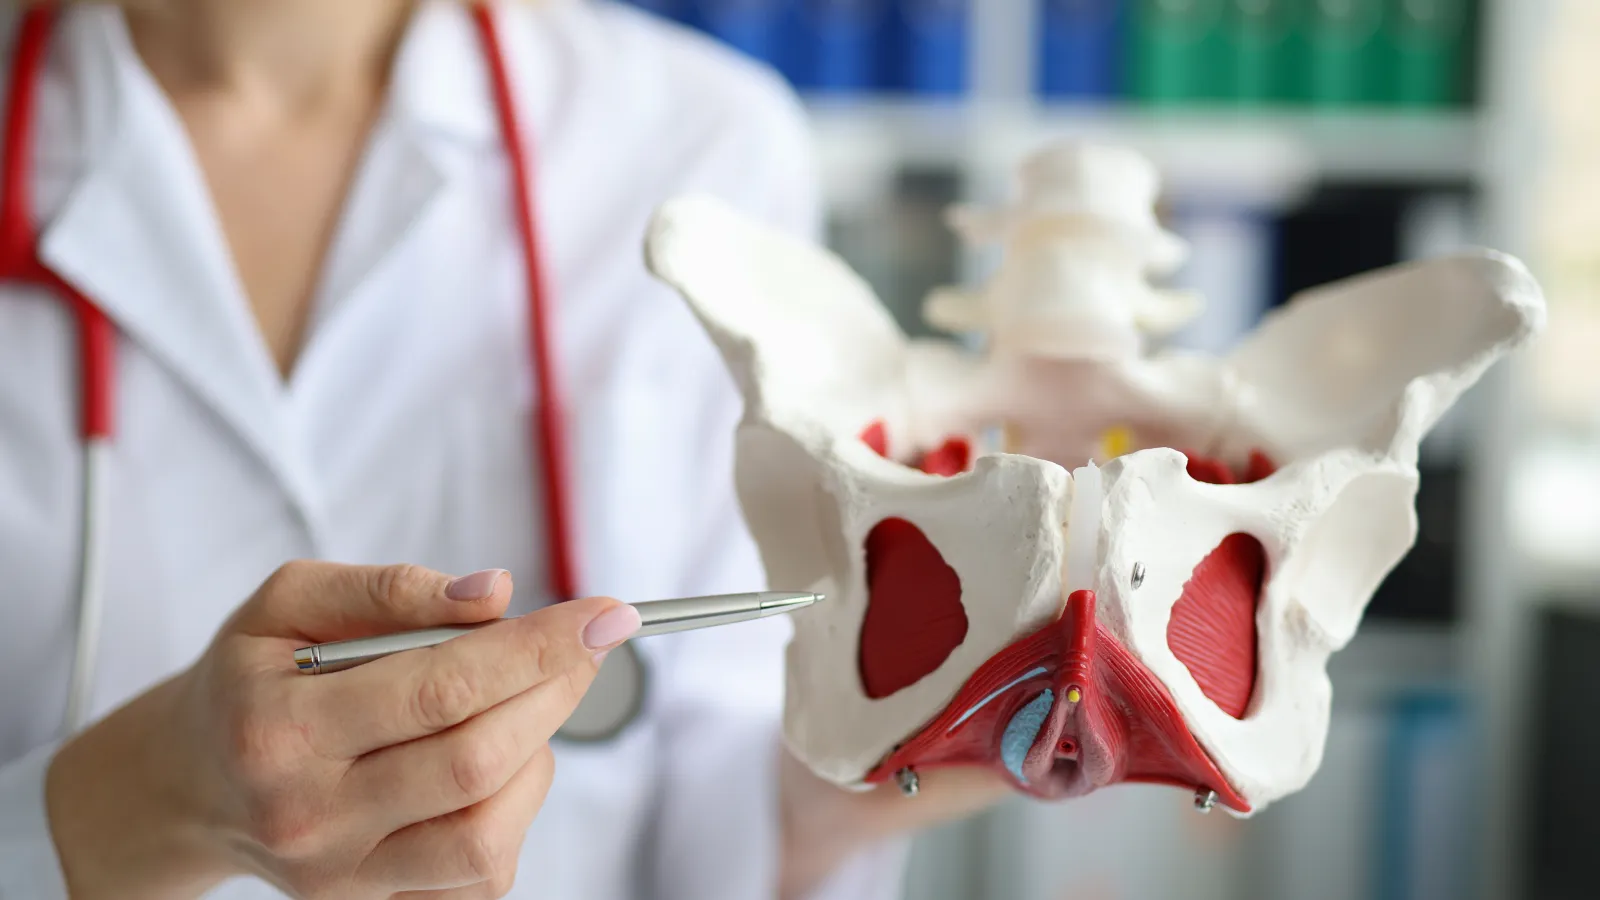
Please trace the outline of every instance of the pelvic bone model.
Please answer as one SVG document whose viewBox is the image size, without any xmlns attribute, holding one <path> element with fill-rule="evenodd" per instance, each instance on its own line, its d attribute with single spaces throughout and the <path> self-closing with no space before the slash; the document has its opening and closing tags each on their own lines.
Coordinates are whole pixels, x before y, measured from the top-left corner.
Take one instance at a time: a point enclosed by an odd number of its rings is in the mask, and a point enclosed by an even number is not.
<svg viewBox="0 0 1600 900">
<path fill-rule="evenodd" d="M 1188 322 L 1199 310 L 1199 300 L 1191 295 L 1154 289 L 1144 281 L 1147 274 L 1170 274 L 1188 255 L 1184 242 L 1160 228 L 1153 211 L 1159 181 L 1152 165 L 1134 154 L 1096 145 L 1063 145 L 1035 155 L 1022 166 L 1020 202 L 1012 210 L 990 211 L 961 208 L 952 211 L 952 225 L 971 242 L 1005 242 L 1005 263 L 992 284 L 979 296 L 948 288 L 932 295 L 924 314 L 932 324 L 956 332 L 985 331 L 995 346 L 1050 355 L 1086 358 L 1131 355 L 1139 350 L 1141 333 L 1165 334 Z"/>
<path fill-rule="evenodd" d="M 1388 269 L 1300 294 L 1223 359 L 1144 351 L 1141 335 L 1191 316 L 1194 301 L 1149 289 L 1142 276 L 1175 264 L 1183 245 L 1158 229 L 1150 212 L 1157 180 L 1142 159 L 1102 147 L 1063 146 L 1046 151 L 1024 168 L 1025 197 L 1006 213 L 962 213 L 968 235 L 1006 241 L 1008 261 L 982 295 L 935 294 L 929 313 L 944 323 L 986 331 L 990 346 L 981 358 L 938 343 L 909 343 L 866 285 L 831 254 L 746 220 L 711 199 L 681 198 L 659 209 L 647 243 L 651 269 L 683 294 L 719 346 L 747 402 L 736 440 L 739 497 L 774 587 L 820 590 L 828 600 L 798 614 L 788 655 L 787 744 L 815 772 L 845 787 L 862 787 L 937 766 L 989 766 L 1027 794 L 1054 799 L 1129 780 L 1175 784 L 1244 815 L 1304 786 L 1319 764 L 1330 715 L 1326 659 L 1352 637 L 1371 593 L 1414 541 L 1417 448 L 1423 435 L 1496 358 L 1541 327 L 1544 301 L 1519 262 L 1489 251 Z"/>
</svg>

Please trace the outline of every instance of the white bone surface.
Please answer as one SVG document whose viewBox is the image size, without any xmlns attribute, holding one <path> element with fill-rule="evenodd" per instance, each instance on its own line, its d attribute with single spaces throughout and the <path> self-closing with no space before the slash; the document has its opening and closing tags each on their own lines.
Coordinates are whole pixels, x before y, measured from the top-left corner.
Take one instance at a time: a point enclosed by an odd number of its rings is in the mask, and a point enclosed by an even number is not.
<svg viewBox="0 0 1600 900">
<path fill-rule="evenodd" d="M 1124 148 L 1083 142 L 1063 142 L 1043 147 L 1021 164 L 1017 195 L 1009 206 L 993 209 L 959 207 L 952 211 L 951 222 L 970 242 L 1003 244 L 1004 256 L 995 277 L 979 291 L 940 289 L 930 294 L 923 312 L 929 323 L 953 332 L 983 331 L 997 350 L 1041 356 L 1084 358 L 1128 358 L 1139 354 L 1145 334 L 1166 335 L 1190 321 L 1201 309 L 1200 299 L 1191 293 L 1151 287 L 1145 276 L 1170 270 L 1188 255 L 1186 242 L 1162 228 L 1153 211 L 1161 187 L 1156 169 L 1144 158 Z"/>
<path fill-rule="evenodd" d="M 976 668 L 1020 633 L 1050 621 L 1060 606 L 1060 565 L 1068 476 L 1058 466 L 1021 456 L 985 457 L 973 471 L 951 479 L 926 475 L 879 457 L 857 437 L 872 421 L 885 421 L 892 446 L 911 429 L 904 339 L 867 287 L 842 263 L 821 251 L 742 219 L 713 200 L 686 198 L 660 210 L 647 241 L 651 270 L 686 294 L 744 389 L 748 412 L 737 436 L 737 479 L 743 510 L 760 547 L 770 583 L 822 591 L 828 600 L 794 616 L 795 637 L 788 652 L 787 740 L 800 759 L 839 784 L 855 784 L 878 759 L 942 708 Z M 981 587 L 1005 601 L 978 609 L 967 603 L 967 638 L 936 671 L 916 684 L 878 701 L 863 695 L 857 662 L 860 625 L 866 606 L 864 541 L 872 526 L 892 515 L 917 523 L 972 590 L 976 572 L 987 572 Z"/>
<path fill-rule="evenodd" d="M 1083 572 L 1065 572 L 1069 551 L 1073 469 L 1095 457 L 1097 437 L 1116 425 L 1136 436 L 1132 452 L 1100 464 L 1103 493 L 1090 580 L 1100 596 L 1099 618 L 1169 690 L 1192 732 L 1236 790 L 1257 810 L 1304 785 L 1319 764 L 1328 724 L 1327 656 L 1348 642 L 1375 587 L 1415 540 L 1416 447 L 1427 430 L 1492 361 L 1543 324 L 1543 302 L 1535 283 L 1515 259 L 1486 252 L 1400 267 L 1307 292 L 1271 317 L 1230 356 L 1082 357 L 1003 352 L 979 360 L 943 347 L 908 343 L 865 284 L 833 255 L 742 218 L 715 200 L 685 197 L 659 209 L 646 244 L 651 270 L 682 293 L 715 340 L 744 392 L 748 412 L 737 434 L 740 499 L 774 588 L 823 590 L 829 599 L 797 615 L 788 657 L 787 744 L 813 771 L 844 786 L 857 786 L 872 767 L 941 711 L 972 672 L 1002 647 L 1060 614 L 1066 582 L 1083 582 Z M 863 543 L 874 524 L 895 515 L 920 527 L 961 577 L 969 629 L 965 640 L 931 675 L 877 701 L 863 694 L 856 660 L 866 599 Z M 1228 534 L 1250 532 L 1266 547 L 1268 583 L 1258 610 L 1259 673 L 1247 714 L 1236 720 L 1210 702 L 1166 643 L 1171 608 L 1196 564 Z M 858 436 L 874 420 L 885 423 L 892 456 L 901 457 L 1003 422 L 1017 433 L 1012 452 L 981 456 L 970 472 L 944 479 L 878 457 Z M 1264 449 L 1280 467 L 1274 476 L 1250 485 L 1208 485 L 1189 478 L 1182 455 L 1167 446 L 1197 450 L 1239 464 L 1251 449 Z M 1147 570 L 1141 588 L 1128 584 L 1135 561 Z"/>
</svg>

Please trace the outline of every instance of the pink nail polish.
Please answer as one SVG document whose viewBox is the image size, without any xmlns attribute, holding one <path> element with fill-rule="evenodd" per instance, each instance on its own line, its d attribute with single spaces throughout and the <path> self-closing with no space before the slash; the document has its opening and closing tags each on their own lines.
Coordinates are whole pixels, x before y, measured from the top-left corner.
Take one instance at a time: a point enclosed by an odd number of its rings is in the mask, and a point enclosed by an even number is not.
<svg viewBox="0 0 1600 900">
<path fill-rule="evenodd" d="M 492 594 L 501 576 L 507 573 L 501 569 L 490 569 L 476 572 L 456 579 L 450 582 L 445 591 L 446 598 L 455 601 L 473 601 L 485 599 Z"/>
<path fill-rule="evenodd" d="M 639 612 L 632 605 L 623 604 L 611 608 L 589 622 L 582 632 L 583 645 L 591 650 L 607 648 L 624 640 L 635 633 L 642 626 Z"/>
</svg>

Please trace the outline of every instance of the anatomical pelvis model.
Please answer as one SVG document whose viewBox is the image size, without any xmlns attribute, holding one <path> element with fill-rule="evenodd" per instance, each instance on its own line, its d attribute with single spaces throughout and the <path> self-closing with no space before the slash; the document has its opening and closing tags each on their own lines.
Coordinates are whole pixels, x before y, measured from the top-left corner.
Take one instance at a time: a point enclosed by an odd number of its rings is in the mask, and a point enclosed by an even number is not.
<svg viewBox="0 0 1600 900">
<path fill-rule="evenodd" d="M 1157 174 L 1142 157 L 1113 147 L 1063 143 L 1026 160 L 1016 201 L 1004 210 L 958 210 L 952 219 L 964 237 L 1003 248 L 999 272 L 978 291 L 936 291 L 925 312 L 939 326 L 982 336 L 981 353 L 948 342 L 908 341 L 865 283 L 833 255 L 694 196 L 661 207 L 647 239 L 651 270 L 683 295 L 718 346 L 743 393 L 747 411 L 738 429 L 736 478 L 743 508 L 773 586 L 826 593 L 827 601 L 797 615 L 789 652 L 785 742 L 817 774 L 851 789 L 896 780 L 911 793 L 917 772 L 943 766 L 986 766 L 1037 798 L 1070 797 L 1121 781 L 1160 782 L 1195 792 L 1198 802 L 1246 815 L 1304 786 L 1319 765 L 1329 723 L 1328 657 L 1351 640 L 1374 589 L 1414 542 L 1418 442 L 1491 363 L 1540 329 L 1545 309 L 1538 287 L 1517 260 L 1487 250 L 1390 268 L 1301 293 L 1221 358 L 1152 349 L 1152 341 L 1196 316 L 1202 300 L 1150 284 L 1182 262 L 1187 248 L 1156 221 Z"/>
</svg>

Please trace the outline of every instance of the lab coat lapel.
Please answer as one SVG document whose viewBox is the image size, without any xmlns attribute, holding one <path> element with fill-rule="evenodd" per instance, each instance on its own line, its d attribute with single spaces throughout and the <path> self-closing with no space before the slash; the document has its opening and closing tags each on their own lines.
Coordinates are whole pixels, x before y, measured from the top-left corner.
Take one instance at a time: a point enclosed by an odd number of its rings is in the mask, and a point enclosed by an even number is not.
<svg viewBox="0 0 1600 900">
<path fill-rule="evenodd" d="M 136 342 L 217 415 L 270 471 L 309 520 L 312 485 L 286 446 L 285 399 L 281 381 L 248 309 L 201 175 L 180 121 L 134 55 L 116 10 L 77 9 L 63 21 L 62 42 L 85 108 L 111 111 L 108 117 L 84 125 L 86 168 L 40 235 L 39 252 L 44 263 L 101 307 L 127 341 Z"/>
<path fill-rule="evenodd" d="M 373 329 L 394 328 L 401 311 L 395 308 L 392 285 L 384 291 L 391 266 L 407 257 L 406 244 L 419 239 L 430 216 L 439 214 L 442 198 L 471 184 L 482 164 L 484 147 L 497 146 L 495 123 L 488 99 L 484 65 L 465 5 L 455 2 L 433 2 L 420 5 L 396 54 L 385 115 L 376 127 L 346 201 L 318 289 L 309 338 L 291 379 L 289 400 L 294 415 L 308 414 L 330 421 L 351 421 L 374 404 L 368 380 L 352 373 L 349 350 L 354 330 L 367 333 L 354 343 L 370 345 Z M 348 411 L 329 413 L 330 405 L 348 407 Z"/>
<path fill-rule="evenodd" d="M 474 123 L 469 132 L 477 140 L 492 134 L 493 120 L 477 120 L 458 79 L 471 78 L 470 67 L 481 67 L 465 15 L 458 3 L 425 3 L 418 9 L 395 57 L 387 113 L 376 129 L 346 202 L 343 216 L 319 284 L 311 342 L 301 360 L 310 364 L 327 332 L 322 326 L 341 316 L 411 234 L 452 175 L 461 175 L 461 168 L 438 145 L 443 136 L 433 132 L 434 116 L 439 113 Z M 441 88 L 456 95 L 442 103 L 432 100 Z M 419 105 L 419 97 L 431 98 Z"/>
<path fill-rule="evenodd" d="M 382 130 L 376 134 L 346 202 L 344 215 L 330 251 L 325 255 L 326 267 L 322 274 L 307 346 L 292 380 L 298 383 L 327 333 L 327 325 L 384 264 L 421 219 L 443 184 L 436 168 L 415 142 Z"/>
<path fill-rule="evenodd" d="M 320 364 L 321 344 L 331 342 L 328 325 L 336 326 L 400 248 L 453 180 L 474 175 L 473 166 L 481 163 L 481 150 L 498 139 L 482 52 L 464 4 L 450 0 L 421 3 L 395 56 L 385 120 L 379 123 L 352 188 L 319 285 L 310 343 L 302 357 L 295 383 Z"/>
<path fill-rule="evenodd" d="M 421 4 L 398 50 L 391 76 L 389 101 L 352 188 L 319 287 L 309 342 L 301 356 L 292 380 L 290 401 L 299 412 L 333 403 L 369 408 L 374 399 L 364 391 L 350 389 L 349 332 L 393 327 L 396 314 L 391 286 L 384 290 L 391 266 L 405 259 L 408 242 L 419 240 L 430 217 L 453 205 L 446 198 L 472 189 L 481 179 L 481 167 L 501 146 L 482 50 L 466 5 L 449 0 Z M 349 415 L 330 415 L 331 420 L 344 420 L 357 413 L 353 408 Z"/>
</svg>

